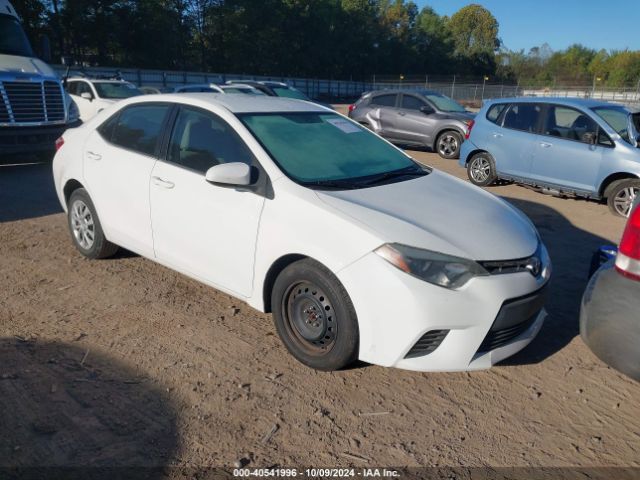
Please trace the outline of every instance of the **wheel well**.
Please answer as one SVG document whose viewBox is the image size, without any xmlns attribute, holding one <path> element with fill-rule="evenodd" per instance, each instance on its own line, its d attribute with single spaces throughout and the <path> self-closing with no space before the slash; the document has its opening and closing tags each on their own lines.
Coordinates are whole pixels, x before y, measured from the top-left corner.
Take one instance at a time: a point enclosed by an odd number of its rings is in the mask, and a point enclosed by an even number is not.
<svg viewBox="0 0 640 480">
<path fill-rule="evenodd" d="M 65 204 L 69 205 L 68 204 L 70 197 L 74 191 L 80 188 L 84 188 L 82 184 L 76 180 L 74 179 L 70 179 L 72 180 L 67 181 L 63 189 L 64 196 L 65 200 Z"/>
<path fill-rule="evenodd" d="M 286 267 L 295 262 L 309 257 L 299 254 L 289 254 L 279 258 L 273 263 L 267 272 L 263 286 L 263 298 L 264 310 L 267 314 L 272 312 L 271 295 L 273 287 L 278 276 Z"/>
<path fill-rule="evenodd" d="M 637 176 L 629 173 L 615 173 L 608 176 L 602 183 L 600 187 L 599 192 L 600 196 L 605 197 L 605 194 L 609 186 L 614 182 L 619 180 L 630 179 L 637 179 Z"/>
<path fill-rule="evenodd" d="M 440 137 L 444 134 L 448 132 L 455 132 L 462 136 L 464 141 L 464 134 L 462 131 L 455 127 L 445 127 L 443 130 L 439 131 L 435 137 L 434 143 L 434 147 L 437 143 Z"/>
<path fill-rule="evenodd" d="M 477 149 L 470 152 L 465 159 L 465 166 L 466 166 L 471 158 L 475 155 L 479 153 L 489 153 L 484 150 L 480 149 Z"/>
</svg>

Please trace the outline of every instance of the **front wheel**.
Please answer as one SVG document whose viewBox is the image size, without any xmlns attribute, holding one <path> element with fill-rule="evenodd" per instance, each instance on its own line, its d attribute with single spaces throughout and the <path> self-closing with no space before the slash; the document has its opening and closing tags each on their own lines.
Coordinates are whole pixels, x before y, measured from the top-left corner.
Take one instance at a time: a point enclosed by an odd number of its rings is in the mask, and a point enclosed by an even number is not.
<svg viewBox="0 0 640 480">
<path fill-rule="evenodd" d="M 448 159 L 455 159 L 459 157 L 461 144 L 463 140 L 461 134 L 455 131 L 444 131 L 438 138 L 436 142 L 438 154 L 443 158 Z"/>
<path fill-rule="evenodd" d="M 497 178 L 497 174 L 494 159 L 486 152 L 483 152 L 476 154 L 471 158 L 467 164 L 467 172 L 469 180 L 475 185 L 483 187 L 488 186 L 495 182 Z"/>
<path fill-rule="evenodd" d="M 276 280 L 272 293 L 272 302 L 274 322 L 278 333 L 287 350 L 300 362 L 314 369 L 329 371 L 336 370 L 346 367 L 357 359 L 359 332 L 355 310 L 345 289 L 336 277 L 322 265 L 310 259 L 304 259 L 290 265 L 283 270 Z"/>
<path fill-rule="evenodd" d="M 607 202 L 610 211 L 616 215 L 623 217 L 628 217 L 629 214 L 637 195 L 640 193 L 640 180 L 634 179 L 630 179 L 626 180 L 622 180 L 615 183 L 608 189 Z"/>
</svg>

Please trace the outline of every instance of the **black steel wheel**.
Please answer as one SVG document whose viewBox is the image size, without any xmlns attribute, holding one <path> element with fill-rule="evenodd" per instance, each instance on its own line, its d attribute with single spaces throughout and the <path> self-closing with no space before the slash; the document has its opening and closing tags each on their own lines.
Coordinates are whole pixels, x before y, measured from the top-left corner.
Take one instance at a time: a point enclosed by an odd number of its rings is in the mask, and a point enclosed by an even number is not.
<svg viewBox="0 0 640 480">
<path fill-rule="evenodd" d="M 281 272 L 276 280 L 272 293 L 272 301 L 274 320 L 279 336 L 290 353 L 301 362 L 313 368 L 321 370 L 336 370 L 347 366 L 357 358 L 358 340 L 358 326 L 354 308 L 344 288 L 335 276 L 321 264 L 310 259 L 306 259 L 291 264 Z"/>
</svg>

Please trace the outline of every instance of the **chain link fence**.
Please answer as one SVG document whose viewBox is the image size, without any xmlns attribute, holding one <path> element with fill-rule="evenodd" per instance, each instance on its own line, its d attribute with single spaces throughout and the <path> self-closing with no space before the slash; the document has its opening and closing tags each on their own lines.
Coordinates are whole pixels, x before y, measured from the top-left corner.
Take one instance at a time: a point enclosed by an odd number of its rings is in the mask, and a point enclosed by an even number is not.
<svg viewBox="0 0 640 480">
<path fill-rule="evenodd" d="M 169 71 L 122 68 L 87 67 L 80 69 L 69 69 L 69 76 L 84 75 L 91 77 L 111 77 L 118 76 L 139 86 L 150 86 L 167 90 L 184 84 L 221 83 L 232 80 L 278 81 L 286 83 L 300 90 L 310 97 L 330 101 L 352 101 L 366 91 L 408 89 L 416 90 L 427 89 L 436 91 L 461 102 L 480 107 L 483 100 L 499 98 L 523 96 L 535 96 L 592 98 L 631 105 L 640 108 L 640 82 L 634 86 L 626 86 L 615 89 L 595 86 L 525 86 L 491 81 L 488 77 L 473 77 L 452 75 L 396 76 L 383 76 L 375 75 L 366 81 L 341 80 L 276 76 L 260 76 L 256 75 Z M 59 65 L 53 67 L 62 78 L 67 74 L 67 67 Z"/>
</svg>

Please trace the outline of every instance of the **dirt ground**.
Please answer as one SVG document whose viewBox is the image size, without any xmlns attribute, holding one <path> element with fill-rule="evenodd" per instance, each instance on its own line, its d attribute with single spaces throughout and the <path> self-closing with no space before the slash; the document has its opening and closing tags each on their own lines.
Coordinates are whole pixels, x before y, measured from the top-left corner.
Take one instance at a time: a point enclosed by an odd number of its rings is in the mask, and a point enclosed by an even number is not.
<svg viewBox="0 0 640 480">
<path fill-rule="evenodd" d="M 64 217 L 54 195 L 49 165 L 0 167 L 0 466 L 87 465 L 227 467 L 242 464 L 249 467 L 424 466 L 525 466 L 640 467 L 640 386 L 600 362 L 581 341 L 578 330 L 578 311 L 592 252 L 600 245 L 618 242 L 624 223 L 611 215 L 604 204 L 549 197 L 516 185 L 489 188 L 532 217 L 550 251 L 555 266 L 548 308 L 550 316 L 538 338 L 521 353 L 488 371 L 469 373 L 417 373 L 364 365 L 336 373 L 316 373 L 293 360 L 277 338 L 271 318 L 236 300 L 133 254 L 124 253 L 115 259 L 94 262 L 82 258 L 72 246 Z M 464 179 L 466 173 L 453 161 L 445 161 L 430 152 L 410 152 L 416 159 Z"/>
</svg>

